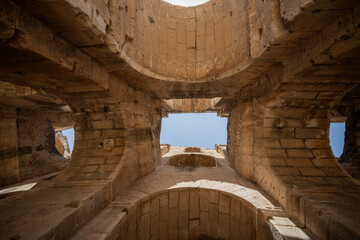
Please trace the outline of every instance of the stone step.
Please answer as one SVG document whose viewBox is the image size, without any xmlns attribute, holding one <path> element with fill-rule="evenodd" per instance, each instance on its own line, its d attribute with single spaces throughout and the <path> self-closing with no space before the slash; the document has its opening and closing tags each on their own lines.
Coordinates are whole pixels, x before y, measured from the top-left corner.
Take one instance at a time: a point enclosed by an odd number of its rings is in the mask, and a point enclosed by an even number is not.
<svg viewBox="0 0 360 240">
<path fill-rule="evenodd" d="M 105 208 L 96 216 L 76 233 L 71 239 L 72 240 L 107 240 L 118 239 L 120 235 L 120 225 L 126 220 L 127 212 L 124 211 L 124 207 L 114 204 L 110 204 Z"/>
</svg>

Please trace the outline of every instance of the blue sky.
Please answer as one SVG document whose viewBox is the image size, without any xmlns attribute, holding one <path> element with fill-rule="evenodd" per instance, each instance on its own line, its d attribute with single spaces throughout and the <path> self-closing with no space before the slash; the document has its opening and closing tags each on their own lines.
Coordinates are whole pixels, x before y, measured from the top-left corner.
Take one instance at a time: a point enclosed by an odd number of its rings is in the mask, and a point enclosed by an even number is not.
<svg viewBox="0 0 360 240">
<path fill-rule="evenodd" d="M 188 114 L 169 114 L 169 118 L 162 118 L 162 128 L 160 138 L 160 143 L 168 143 L 174 146 L 193 146 L 214 149 L 215 144 L 226 144 L 227 138 L 227 118 L 223 118 L 217 117 L 217 113 L 203 113 L 201 114 L 192 113 Z"/>
<path fill-rule="evenodd" d="M 330 144 L 333 151 L 335 157 L 340 157 L 343 151 L 344 144 L 345 124 L 346 123 L 331 123 L 330 128 L 330 132 L 329 136 L 330 140 Z"/>
<path fill-rule="evenodd" d="M 71 152 L 73 151 L 74 141 L 74 129 L 72 128 L 70 129 L 65 130 L 61 131 L 63 132 L 63 136 L 64 134 L 68 139 L 69 147 Z"/>
<path fill-rule="evenodd" d="M 227 118 L 223 118 L 217 117 L 216 113 L 202 113 L 200 114 L 190 113 L 188 114 L 169 114 L 169 118 L 163 118 L 162 123 L 162 127 L 160 139 L 161 143 L 167 143 L 173 146 L 193 146 L 214 149 L 215 144 L 226 144 L 227 138 Z M 330 127 L 330 142 L 333 152 L 336 157 L 340 156 L 343 150 L 344 141 L 345 123 L 332 123 Z M 64 135 L 68 136 L 69 145 L 72 152 L 74 140 L 74 133 L 73 129 L 63 130 Z"/>
</svg>

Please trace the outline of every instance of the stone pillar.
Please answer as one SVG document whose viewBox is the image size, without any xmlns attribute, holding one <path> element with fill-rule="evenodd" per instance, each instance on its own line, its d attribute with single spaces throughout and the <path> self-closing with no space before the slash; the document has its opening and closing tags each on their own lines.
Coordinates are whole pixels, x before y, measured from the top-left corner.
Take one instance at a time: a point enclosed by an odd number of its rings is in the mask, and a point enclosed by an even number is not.
<svg viewBox="0 0 360 240">
<path fill-rule="evenodd" d="M 20 181 L 19 162 L 17 151 L 18 151 L 17 142 L 17 137 L 16 114 L 16 108 L 8 106 L 1 106 L 0 109 L 0 186 L 3 186 L 18 182 Z"/>
<path fill-rule="evenodd" d="M 338 204 L 346 198 L 346 193 L 336 194 L 344 189 L 354 189 L 358 187 L 340 166 L 333 156 L 329 142 L 329 131 L 330 121 L 328 114 L 333 105 L 350 89 L 350 85 L 338 83 L 334 84 L 290 81 L 275 85 L 271 83 L 276 82 L 276 74 L 269 72 L 266 78 L 260 78 L 254 83 L 254 87 L 244 87 L 237 95 L 235 108 L 230 112 L 228 131 L 229 131 L 228 142 L 229 157 L 234 163 L 235 171 L 241 176 L 258 184 L 263 190 L 271 195 L 286 211 L 293 218 L 298 220 L 299 226 L 304 226 L 320 239 L 326 239 L 328 234 L 332 235 L 339 231 L 325 224 L 321 226 L 317 225 L 328 214 L 335 211 L 341 211 L 342 204 Z M 340 230 L 351 236 L 355 236 L 357 229 L 346 226 L 347 230 Z M 321 209 L 327 214 L 317 215 L 317 209 Z M 336 225 L 340 226 L 340 220 L 334 219 Z M 328 201 L 338 196 L 341 200 Z M 358 120 L 353 125 L 359 128 Z M 274 85 L 273 90 L 267 86 Z"/>
<path fill-rule="evenodd" d="M 98 93 L 69 96 L 66 99 L 73 111 L 72 118 L 75 123 L 75 141 L 70 163 L 66 169 L 52 181 L 62 185 L 76 184 L 79 182 L 95 184 L 111 183 L 107 193 L 109 198 L 116 197 L 121 191 L 134 182 L 137 178 L 142 177 L 152 172 L 160 162 L 160 146 L 159 142 L 161 118 L 161 106 L 160 101 L 144 93 L 136 91 L 123 82 L 114 82 L 110 92 L 98 94 Z"/>
<path fill-rule="evenodd" d="M 360 180 L 360 111 L 352 114 L 347 118 L 346 123 L 345 140 L 344 149 L 342 154 L 339 160 L 339 162 L 351 176 L 359 180 Z"/>
</svg>

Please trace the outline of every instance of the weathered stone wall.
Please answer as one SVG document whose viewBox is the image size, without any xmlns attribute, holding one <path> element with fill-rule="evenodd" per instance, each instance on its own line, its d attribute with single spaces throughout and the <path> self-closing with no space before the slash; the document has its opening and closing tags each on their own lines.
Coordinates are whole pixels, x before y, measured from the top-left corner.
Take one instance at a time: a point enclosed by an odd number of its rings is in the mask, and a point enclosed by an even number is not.
<svg viewBox="0 0 360 240">
<path fill-rule="evenodd" d="M 76 125 L 76 140 L 73 160 L 59 176 L 22 197 L 11 199 L 0 205 L 4 225 L 0 234 L 6 238 L 44 239 L 48 238 L 67 239 L 97 214 L 126 187 L 138 178 L 152 172 L 160 159 L 158 141 L 163 99 L 223 98 L 228 104 L 235 100 L 236 106 L 231 113 L 229 127 L 229 153 L 238 174 L 256 183 L 278 201 L 290 215 L 320 239 L 356 239 L 360 237 L 358 210 L 360 188 L 340 167 L 333 157 L 328 143 L 329 111 L 341 97 L 359 84 L 359 57 L 360 3 L 355 0 L 332 1 L 226 0 L 222 1 L 214 0 L 197 8 L 189 8 L 190 13 L 184 13 L 184 9 L 168 5 L 161 1 L 71 0 L 52 1 L 32 0 L 0 0 L 1 42 L 0 66 L 1 80 L 42 90 L 60 97 L 71 107 Z M 1 148 L 14 150 L 14 117 L 10 114 L 1 125 L 11 129 L 1 141 Z M 7 170 L 12 179 L 17 168 L 12 158 Z M 194 109 L 177 105 L 178 109 Z M 149 184 L 146 190 L 153 190 Z M 20 222 L 18 216 L 25 216 Z M 2 94 L 8 94 L 7 88 Z"/>
<path fill-rule="evenodd" d="M 244 103 L 243 104 L 235 106 L 228 118 L 228 141 L 227 148 L 230 156 L 230 160 L 233 161 L 235 170 L 242 176 L 250 180 L 253 180 L 253 151 L 252 147 L 253 129 L 253 123 L 252 119 L 253 115 L 253 111 L 251 99 L 244 99 L 246 98 L 240 100 Z M 244 91 L 248 91 L 247 87 Z"/>
<path fill-rule="evenodd" d="M 46 116 L 46 111 L 40 111 L 21 109 L 9 106 L 2 106 L 0 110 L 1 114 L 0 118 L 1 126 L 0 137 L 1 135 L 1 154 L 0 156 L 2 169 L 1 178 L 1 186 L 3 186 L 30 178 L 61 170 L 65 168 L 69 161 L 59 154 L 55 147 L 55 134 L 50 121 Z"/>
<path fill-rule="evenodd" d="M 233 73 L 237 67 L 247 61 L 249 57 L 249 43 L 246 38 L 249 34 L 247 27 L 248 18 L 246 13 L 247 7 L 246 1 L 215 0 L 195 7 L 186 7 L 176 6 L 163 1 L 146 0 L 146 1 L 133 0 L 126 2 L 121 1 L 114 5 L 114 9 L 120 9 L 120 13 L 114 10 L 111 18 L 114 25 L 111 30 L 116 37 L 119 46 L 123 46 L 122 52 L 126 61 L 137 70 L 151 76 L 155 74 L 158 78 L 194 82 L 214 80 L 221 75 L 228 75 Z"/>
<path fill-rule="evenodd" d="M 55 133 L 50 121 L 44 113 L 21 109 L 17 111 L 17 137 L 19 160 L 20 175 L 22 180 L 57 171 L 64 169 L 70 161 L 61 155 L 60 155 L 56 149 L 55 144 Z"/>
<path fill-rule="evenodd" d="M 17 133 L 16 120 L 17 116 L 15 107 L 8 106 L 0 106 L 0 167 L 0 186 L 3 186 L 18 182 L 20 181 L 19 164 L 18 152 Z"/>
<path fill-rule="evenodd" d="M 69 166 L 56 180 L 60 182 L 112 181 L 110 195 L 115 197 L 117 193 L 133 182 L 138 178 L 150 173 L 160 164 L 160 149 L 161 105 L 159 100 L 152 97 L 145 93 L 137 91 L 130 87 L 124 81 L 115 81 L 117 78 L 112 78 L 110 91 L 103 93 L 87 93 L 65 96 L 66 100 L 73 109 L 72 117 L 75 122 L 75 139 L 74 148 Z"/>
<path fill-rule="evenodd" d="M 37 239 L 41 238 L 46 239 L 54 237 L 58 239 L 69 239 L 78 230 L 103 210 L 106 205 L 117 197 L 121 191 L 133 183 L 136 179 L 153 171 L 160 162 L 160 150 L 159 141 L 161 118 L 161 105 L 159 100 L 144 93 L 135 90 L 122 81 L 111 81 L 111 91 L 71 94 L 61 96 L 69 103 L 73 111 L 72 117 L 75 122 L 75 143 L 71 162 L 61 173 L 49 182 L 43 184 L 39 184 L 37 188 L 29 192 L 24 193 L 24 197 L 16 200 L 10 198 L 5 200 L 11 202 L 11 207 L 0 206 L 0 212 L 4 213 L 6 230 L 1 230 L 2 237 L 7 238 L 18 236 L 22 238 Z M 14 215 L 22 211 L 21 206 L 27 205 L 31 206 L 28 210 L 31 216 L 23 219 L 21 226 L 27 226 L 19 230 L 19 221 Z M 35 222 L 32 216 L 40 216 Z M 44 207 L 50 211 L 43 211 Z"/>
<path fill-rule="evenodd" d="M 345 141 L 344 148 L 343 152 L 339 160 L 339 162 L 350 175 L 360 181 L 360 112 L 357 112 L 350 115 L 346 121 Z"/>
<path fill-rule="evenodd" d="M 328 188 L 338 189 L 356 187 L 354 181 L 347 175 L 334 158 L 330 147 L 328 138 L 330 122 L 328 114 L 333 104 L 347 92 L 352 86 L 351 84 L 333 83 L 321 83 L 313 84 L 287 80 L 283 83 L 284 79 L 280 69 L 268 72 L 264 78 L 259 78 L 252 87 L 245 88 L 240 91 L 237 99 L 238 103 L 229 116 L 228 136 L 229 154 L 234 163 L 236 171 L 242 176 L 257 183 L 263 189 L 269 193 L 284 207 L 288 214 L 299 220 L 300 224 L 308 229 L 321 239 L 326 239 L 329 234 L 338 234 L 340 228 L 347 228 L 346 233 L 349 238 L 357 236 L 357 229 L 342 225 L 342 221 L 333 219 L 334 223 L 317 224 L 321 217 L 315 214 L 317 208 L 335 212 L 345 211 L 343 205 L 339 204 L 325 206 L 322 201 L 336 196 L 344 201 L 350 193 L 338 194 L 328 190 Z M 339 229 L 330 226 L 338 224 Z M 260 89 L 255 85 L 262 86 Z"/>
<path fill-rule="evenodd" d="M 188 154 L 181 154 L 173 156 L 169 158 L 169 165 L 173 166 L 177 166 L 186 167 L 186 166 L 191 167 L 217 167 L 216 160 L 214 157 L 203 154 L 195 153 L 190 153 Z"/>
</svg>

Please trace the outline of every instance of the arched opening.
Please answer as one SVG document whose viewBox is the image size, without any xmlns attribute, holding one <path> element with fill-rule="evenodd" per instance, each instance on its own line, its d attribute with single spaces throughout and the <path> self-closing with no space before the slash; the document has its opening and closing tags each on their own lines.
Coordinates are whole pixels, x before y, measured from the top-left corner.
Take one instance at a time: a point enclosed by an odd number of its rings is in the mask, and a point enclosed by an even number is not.
<svg viewBox="0 0 360 240">
<path fill-rule="evenodd" d="M 340 158 L 340 157 L 343 152 L 344 145 L 345 131 L 345 123 L 336 123 L 332 122 L 330 125 L 330 130 L 329 135 L 330 145 L 332 150 L 335 157 L 336 158 Z"/>
<path fill-rule="evenodd" d="M 232 239 L 275 239 L 293 235 L 305 239 L 310 239 L 302 229 L 298 227 L 278 209 L 272 212 L 271 207 L 267 209 L 258 208 L 251 199 L 247 199 L 228 192 L 220 191 L 216 189 L 200 188 L 173 188 L 154 193 L 138 200 L 135 204 L 136 207 L 132 206 L 125 207 L 126 216 L 124 216 L 120 222 L 120 239 L 209 239 L 213 240 Z"/>
<path fill-rule="evenodd" d="M 11 147 L 15 152 L 5 155 L 1 154 L 1 160 L 7 164 L 9 168 L 1 169 L 1 182 L 0 196 L 4 197 L 15 193 L 29 190 L 40 182 L 47 181 L 58 175 L 70 162 L 70 153 L 66 154 L 64 146 L 59 140 L 61 131 L 65 126 L 72 126 L 73 122 L 70 120 L 68 108 L 64 106 L 56 108 L 45 109 L 39 106 L 33 108 L 23 107 L 3 106 L 0 110 L 4 113 L 6 112 L 11 115 L 2 115 L 0 121 L 0 135 L 10 137 L 9 142 L 0 144 L 2 149 Z M 51 103 L 41 103 L 45 105 Z"/>
<path fill-rule="evenodd" d="M 56 131 L 55 136 L 55 145 L 58 152 L 66 158 L 70 158 L 73 149 L 74 143 L 74 129 L 72 128 L 68 129 L 62 130 L 59 131 Z"/>
</svg>

